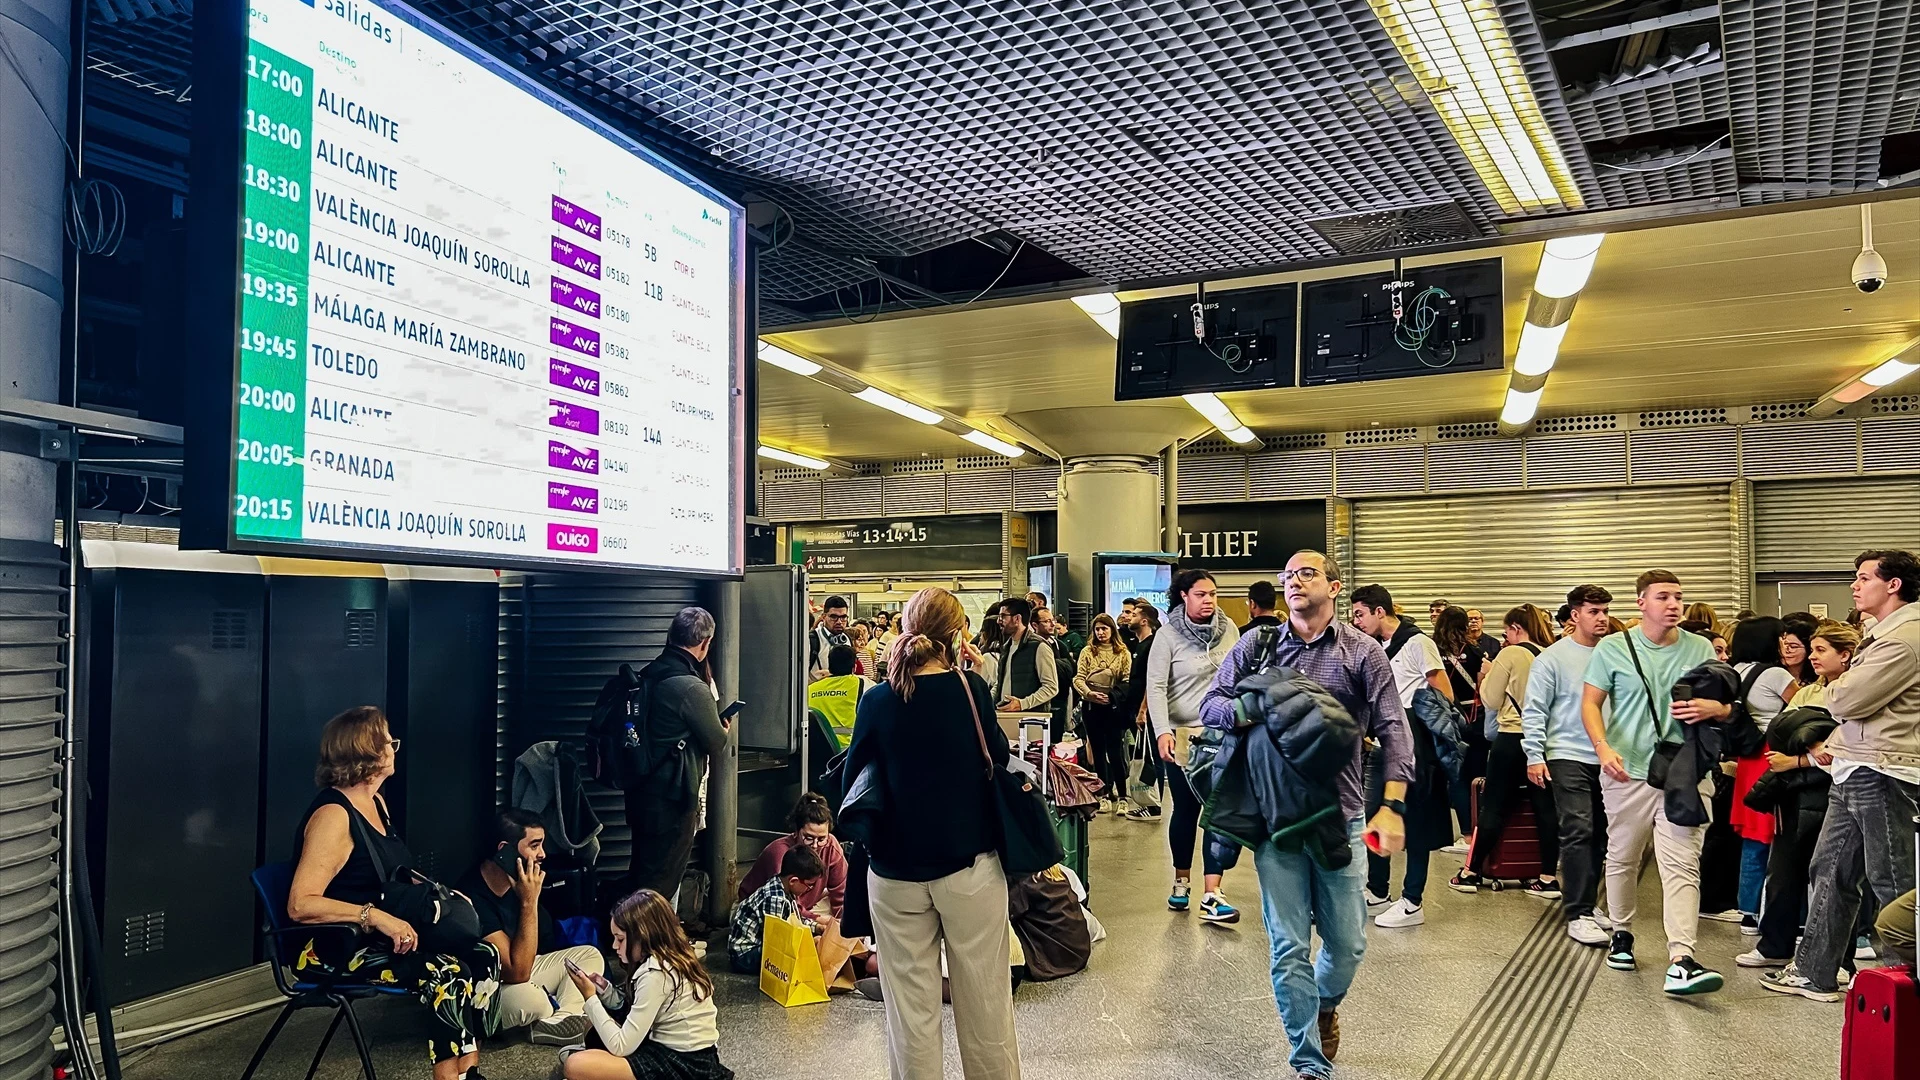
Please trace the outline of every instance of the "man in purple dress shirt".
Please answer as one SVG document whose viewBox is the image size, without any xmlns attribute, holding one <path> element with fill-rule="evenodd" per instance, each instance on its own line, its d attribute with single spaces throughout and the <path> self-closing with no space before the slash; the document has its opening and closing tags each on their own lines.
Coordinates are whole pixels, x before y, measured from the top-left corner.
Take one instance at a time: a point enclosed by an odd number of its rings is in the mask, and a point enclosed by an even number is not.
<svg viewBox="0 0 1920 1080">
<path fill-rule="evenodd" d="M 1364 825 L 1362 742 L 1337 782 L 1340 807 L 1348 822 L 1352 859 L 1346 868 L 1328 871 L 1304 851 L 1286 852 L 1266 842 L 1254 853 L 1272 956 L 1271 975 L 1277 1006 L 1292 1048 L 1289 1064 L 1302 1080 L 1330 1080 L 1340 1038 L 1337 1010 L 1352 982 L 1365 949 L 1364 846 L 1369 842 L 1385 855 L 1404 847 L 1404 794 L 1414 775 L 1412 737 L 1387 656 L 1379 642 L 1335 618 L 1334 599 L 1341 587 L 1338 563 L 1321 552 L 1303 550 L 1292 557 L 1281 575 L 1288 615 L 1269 654 L 1271 665 L 1293 668 L 1327 689 L 1347 708 L 1367 738 L 1377 742 L 1386 779 L 1384 807 Z M 1203 725 L 1232 731 L 1236 683 L 1259 669 L 1262 634 L 1249 634 L 1229 652 L 1200 710 Z M 1315 925 L 1322 939 L 1318 957 L 1309 956 Z"/>
</svg>

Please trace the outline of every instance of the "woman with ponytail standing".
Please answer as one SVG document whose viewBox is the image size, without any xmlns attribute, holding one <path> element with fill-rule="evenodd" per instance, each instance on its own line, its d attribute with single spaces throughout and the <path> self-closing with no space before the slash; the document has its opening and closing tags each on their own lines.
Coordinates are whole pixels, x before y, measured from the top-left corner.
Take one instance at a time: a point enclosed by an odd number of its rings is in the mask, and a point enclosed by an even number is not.
<svg viewBox="0 0 1920 1080">
<path fill-rule="evenodd" d="M 941 951 L 945 945 L 960 1057 L 965 1080 L 1017 1080 L 1020 1074 L 1007 961 L 1009 953 L 1008 892 L 998 853 L 1001 837 L 989 776 L 1009 762 L 1009 744 L 998 728 L 988 684 L 977 673 L 959 671 L 962 661 L 978 664 L 981 656 L 964 639 L 965 614 L 958 600 L 944 589 L 927 588 L 914 595 L 902 611 L 900 636 L 890 652 L 887 680 L 862 697 L 844 773 L 857 778 L 869 763 L 877 765 L 887 805 L 870 838 L 869 900 L 884 986 L 889 1060 L 892 1080 L 938 1080 L 943 1074 Z"/>
</svg>

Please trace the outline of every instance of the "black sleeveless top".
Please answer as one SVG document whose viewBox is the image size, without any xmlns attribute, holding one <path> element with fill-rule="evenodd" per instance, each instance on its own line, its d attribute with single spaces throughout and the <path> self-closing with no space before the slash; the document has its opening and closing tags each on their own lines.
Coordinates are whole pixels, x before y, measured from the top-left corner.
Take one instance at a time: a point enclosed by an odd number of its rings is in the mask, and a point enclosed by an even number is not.
<svg viewBox="0 0 1920 1080">
<path fill-rule="evenodd" d="M 389 875 L 397 868 L 411 865 L 412 858 L 405 841 L 396 835 L 386 811 L 384 801 L 375 797 L 381 818 L 378 829 L 372 826 L 343 793 L 335 788 L 325 788 L 317 794 L 297 828 L 294 849 L 294 861 L 296 866 L 303 851 L 306 828 L 312 817 L 322 806 L 339 805 L 348 813 L 353 849 L 346 863 L 334 877 L 323 894 L 329 899 L 356 905 L 376 902 L 379 898 L 382 881 L 375 869 L 373 858 L 366 845 L 375 845 Z M 363 830 L 351 827 L 355 819 L 367 827 Z"/>
</svg>

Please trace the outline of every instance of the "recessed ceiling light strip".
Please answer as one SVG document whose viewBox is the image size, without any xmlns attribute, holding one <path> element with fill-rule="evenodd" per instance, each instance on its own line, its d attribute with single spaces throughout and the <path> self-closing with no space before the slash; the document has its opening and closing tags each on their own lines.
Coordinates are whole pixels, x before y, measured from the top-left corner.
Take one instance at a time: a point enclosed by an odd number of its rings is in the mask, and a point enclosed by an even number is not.
<svg viewBox="0 0 1920 1080">
<path fill-rule="evenodd" d="M 1861 374 L 1831 389 L 1806 411 L 1808 416 L 1823 417 L 1836 415 L 1848 406 L 1876 395 L 1920 370 L 1920 337 Z"/>
<path fill-rule="evenodd" d="M 1554 238 L 1546 242 L 1516 351 L 1514 366 L 1500 418 L 1502 434 L 1515 435 L 1531 424 L 1581 292 L 1590 276 L 1605 234 L 1588 234 Z"/>
<path fill-rule="evenodd" d="M 872 386 L 842 368 L 808 358 L 766 341 L 758 344 L 758 359 L 845 393 L 859 400 L 923 424 L 938 427 L 997 454 L 1016 459 L 1024 456 L 1025 450 L 1019 446 L 977 429 L 966 422 Z M 782 460 L 778 455 L 785 452 L 762 446 L 762 455 Z M 827 468 L 829 463 L 823 463 L 809 468 Z M 1113 312 L 1117 319 L 1117 301 Z"/>
</svg>

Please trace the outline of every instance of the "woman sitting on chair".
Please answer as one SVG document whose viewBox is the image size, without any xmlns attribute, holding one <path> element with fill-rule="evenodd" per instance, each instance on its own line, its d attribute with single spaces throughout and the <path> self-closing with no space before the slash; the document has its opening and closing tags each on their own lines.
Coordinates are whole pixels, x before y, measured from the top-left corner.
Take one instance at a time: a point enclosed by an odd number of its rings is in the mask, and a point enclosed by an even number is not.
<svg viewBox="0 0 1920 1080">
<path fill-rule="evenodd" d="M 395 834 L 379 789 L 394 772 L 399 740 L 392 738 L 386 718 L 378 708 L 363 705 L 331 718 L 322 731 L 316 781 L 321 788 L 296 833 L 294 868 L 287 915 L 302 924 L 352 924 L 360 932 L 350 947 L 337 938 L 319 934 L 300 949 L 295 971 L 302 977 L 406 987 L 434 1014 L 435 1026 L 428 1046 L 434 1080 L 455 1080 L 477 1065 L 481 1017 L 498 986 L 499 958 L 492 946 L 480 941 L 462 955 L 425 954 L 416 928 L 377 907 L 382 885 L 375 859 L 390 869 L 410 866 L 413 861 L 404 841 Z"/>
</svg>

